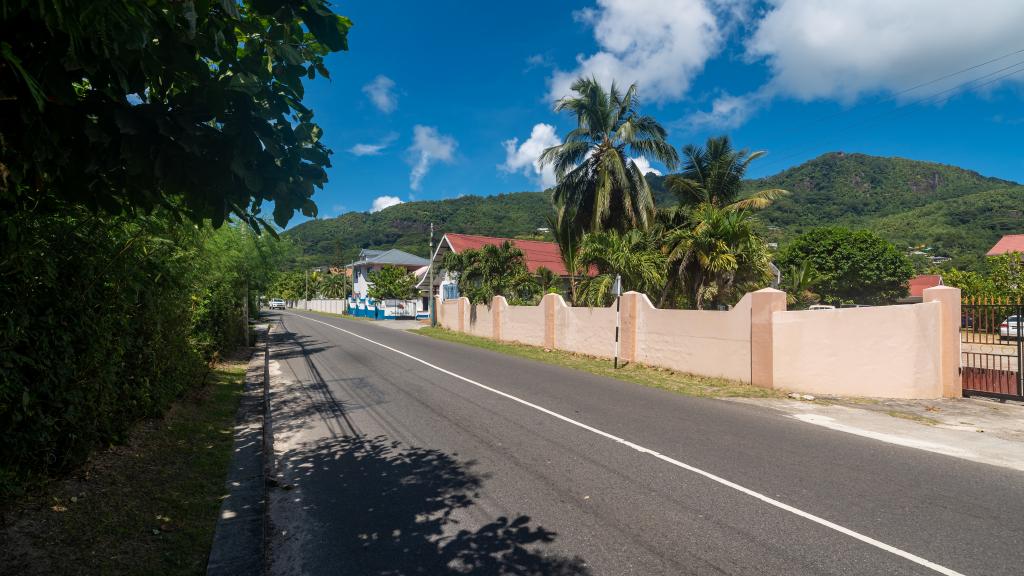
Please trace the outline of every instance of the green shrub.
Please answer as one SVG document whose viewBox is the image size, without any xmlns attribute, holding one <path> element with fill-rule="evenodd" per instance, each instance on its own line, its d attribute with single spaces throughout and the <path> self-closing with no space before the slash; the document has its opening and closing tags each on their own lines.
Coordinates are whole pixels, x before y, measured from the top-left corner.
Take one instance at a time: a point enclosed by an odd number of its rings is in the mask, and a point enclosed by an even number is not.
<svg viewBox="0 0 1024 576">
<path fill-rule="evenodd" d="M 71 216 L 38 216 L 27 212 L 0 218 L 0 309 L 0 454 L 0 495 L 15 491 L 28 477 L 59 473 L 82 463 L 94 447 L 122 441 L 134 422 L 158 414 L 187 388 L 202 380 L 208 361 L 218 352 L 240 344 L 245 333 L 242 306 L 247 282 L 251 299 L 267 276 L 268 259 L 257 249 L 270 241 L 254 238 L 250 230 L 228 225 L 216 231 L 178 223 L 159 216 L 109 218 L 70 210 Z"/>
</svg>

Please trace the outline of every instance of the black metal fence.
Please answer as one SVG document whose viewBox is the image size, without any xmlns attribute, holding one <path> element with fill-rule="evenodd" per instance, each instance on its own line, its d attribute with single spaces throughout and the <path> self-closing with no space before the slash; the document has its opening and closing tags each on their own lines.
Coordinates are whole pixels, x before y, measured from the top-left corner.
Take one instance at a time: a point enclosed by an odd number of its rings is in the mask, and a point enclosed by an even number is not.
<svg viewBox="0 0 1024 576">
<path fill-rule="evenodd" d="M 961 308 L 961 371 L 963 396 L 985 396 L 1008 400 L 1024 400 L 1024 302 L 1004 299 L 987 298 L 963 300 Z"/>
</svg>

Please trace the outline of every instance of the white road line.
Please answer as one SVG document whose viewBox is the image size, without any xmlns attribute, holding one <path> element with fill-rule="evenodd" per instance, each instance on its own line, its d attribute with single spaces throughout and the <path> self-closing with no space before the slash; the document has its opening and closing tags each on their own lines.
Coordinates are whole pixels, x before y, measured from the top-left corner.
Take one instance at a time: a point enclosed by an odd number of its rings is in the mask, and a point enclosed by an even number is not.
<svg viewBox="0 0 1024 576">
<path fill-rule="evenodd" d="M 617 442 L 642 453 L 647 454 L 673 465 L 697 474 L 783 510 L 925 567 L 945 576 L 966 576 L 961 573 L 890 545 L 805 511 L 799 509 L 706 471 L 570 418 L 558 413 L 455 373 L 402 351 L 331 324 L 298 314 L 286 313 L 286 314 L 322 324 L 403 356 L 457 379 L 534 409 L 570 424 Z"/>
</svg>

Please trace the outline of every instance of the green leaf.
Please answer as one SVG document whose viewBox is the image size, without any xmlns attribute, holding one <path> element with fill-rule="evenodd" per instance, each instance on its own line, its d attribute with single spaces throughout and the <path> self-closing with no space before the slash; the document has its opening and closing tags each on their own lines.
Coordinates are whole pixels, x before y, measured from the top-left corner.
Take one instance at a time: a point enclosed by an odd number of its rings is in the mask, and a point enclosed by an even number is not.
<svg viewBox="0 0 1024 576">
<path fill-rule="evenodd" d="M 313 11 L 305 10 L 303 14 L 305 22 L 310 31 L 318 40 L 332 51 L 348 51 L 347 36 L 348 31 L 351 26 L 351 21 L 346 17 L 334 14 L 322 15 Z"/>
</svg>

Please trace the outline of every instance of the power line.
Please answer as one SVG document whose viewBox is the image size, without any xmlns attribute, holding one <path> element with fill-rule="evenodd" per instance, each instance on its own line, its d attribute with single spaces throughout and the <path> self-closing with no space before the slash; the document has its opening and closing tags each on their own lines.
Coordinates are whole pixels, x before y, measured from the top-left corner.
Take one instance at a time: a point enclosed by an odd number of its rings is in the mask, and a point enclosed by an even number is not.
<svg viewBox="0 0 1024 576">
<path fill-rule="evenodd" d="M 919 89 L 965 73 L 1005 59 L 1018 54 L 1024 53 L 1024 48 L 1022 48 L 991 59 L 984 62 L 972 65 L 944 75 L 918 84 L 894 93 L 887 97 L 879 101 L 879 103 L 894 101 L 900 96 Z M 798 126 L 798 129 L 820 124 L 824 121 L 844 115 L 849 114 L 851 110 L 841 110 L 816 118 Z"/>
<path fill-rule="evenodd" d="M 930 101 L 939 102 L 944 99 L 945 95 L 956 91 L 977 89 L 987 86 L 1023 72 L 1024 59 L 1017 62 L 976 78 L 971 79 L 935 93 L 902 104 L 891 110 L 886 111 L 846 125 L 838 129 L 837 132 L 846 132 L 854 128 L 858 128 L 884 118 L 901 114 L 916 105 Z M 763 163 L 760 167 L 773 166 L 817 148 L 824 144 L 834 142 L 838 136 L 837 134 L 826 140 L 820 140 L 812 146 L 805 146 L 791 153 L 776 157 L 770 158 L 768 162 Z M 970 68 L 975 69 L 982 66 L 1005 58 L 1001 57 L 976 66 Z M 942 79 L 937 79 L 918 86 L 933 84 Z M 975 83 L 996 76 L 987 82 Z M 946 79 L 959 73 L 954 73 L 945 76 Z M 908 89 L 900 93 L 905 93 L 912 89 Z M 892 98 L 883 101 L 890 101 Z"/>
</svg>

